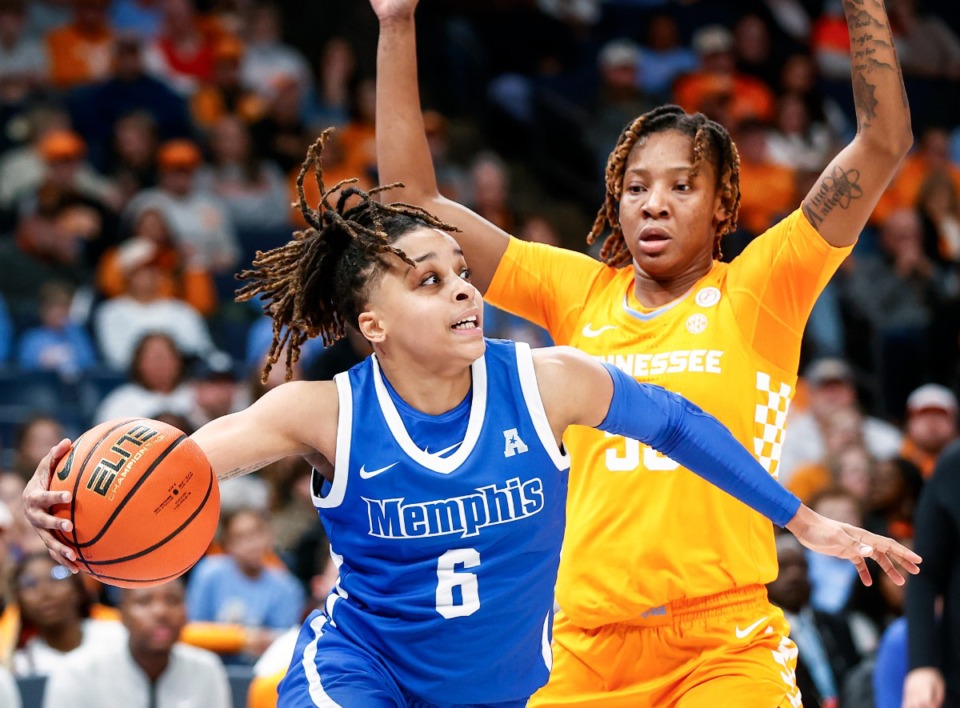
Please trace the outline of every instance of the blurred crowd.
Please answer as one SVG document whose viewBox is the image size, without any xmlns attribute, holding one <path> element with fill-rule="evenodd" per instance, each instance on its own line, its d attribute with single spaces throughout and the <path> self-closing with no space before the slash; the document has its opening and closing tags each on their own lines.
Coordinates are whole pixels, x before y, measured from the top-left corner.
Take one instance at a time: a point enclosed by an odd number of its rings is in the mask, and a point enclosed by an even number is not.
<svg viewBox="0 0 960 708">
<path fill-rule="evenodd" d="M 272 326 L 256 304 L 235 303 L 236 274 L 261 251 L 283 243 L 301 226 L 296 182 L 307 148 L 326 126 L 338 127 L 323 153 L 326 185 L 354 176 L 365 189 L 377 184 L 375 126 L 374 62 L 377 22 L 365 1 L 284 3 L 253 0 L 0 0 L 0 562 L 4 583 L 0 632 L 0 663 L 18 676 L 51 674 L 75 653 L 112 635 L 129 637 L 132 660 L 172 649 L 134 650 L 137 602 L 165 606 L 167 633 L 220 656 L 227 664 L 253 666 L 265 678 L 285 668 L 281 648 L 306 611 L 322 601 L 337 572 L 311 502 L 311 468 L 291 459 L 223 485 L 224 518 L 214 548 L 181 585 L 146 599 L 64 575 L 41 554 L 42 545 L 19 513 L 21 488 L 52 444 L 120 415 L 160 418 L 188 431 L 245 406 L 283 379 L 283 366 L 259 381 Z M 418 12 L 424 119 L 442 191 L 520 238 L 580 248 L 601 200 L 606 158 L 626 121 L 665 101 L 708 114 L 731 130 L 741 154 L 741 227 L 723 242 L 724 259 L 733 259 L 757 235 L 795 209 L 837 151 L 855 132 L 847 28 L 840 0 L 575 0 L 435 0 Z M 911 542 L 917 505 L 942 450 L 958 437 L 960 351 L 960 6 L 947 0 L 887 0 L 911 104 L 917 145 L 879 204 L 857 247 L 814 308 L 804 342 L 802 386 L 789 417 L 780 480 L 821 513 Z M 862 588 L 851 564 L 809 554 L 784 537 L 780 545 L 781 575 L 769 593 L 788 612 L 801 653 L 799 677 L 807 705 L 884 706 L 884 684 L 869 681 L 888 632 L 902 631 L 903 590 L 886 581 Z M 370 353 L 363 338 L 353 333 L 328 349 L 311 342 L 296 367 L 295 377 L 326 380 Z M 488 307 L 485 333 L 549 345 L 543 330 Z M 304 197 L 314 205 L 319 193 L 308 178 Z"/>
</svg>

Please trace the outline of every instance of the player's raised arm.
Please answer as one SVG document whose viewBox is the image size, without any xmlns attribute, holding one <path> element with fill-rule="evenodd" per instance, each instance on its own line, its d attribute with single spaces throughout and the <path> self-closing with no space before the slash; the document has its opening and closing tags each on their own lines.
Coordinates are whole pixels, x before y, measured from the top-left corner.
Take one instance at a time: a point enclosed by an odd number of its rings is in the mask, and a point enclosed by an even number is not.
<svg viewBox="0 0 960 708">
<path fill-rule="evenodd" d="M 827 242 L 837 247 L 853 244 L 913 142 L 909 106 L 884 0 L 842 0 L 850 34 L 853 90 L 858 129 L 856 137 L 829 165 L 804 199 L 803 212 Z"/>
<path fill-rule="evenodd" d="M 539 350 L 534 353 L 537 377 L 547 416 L 558 441 L 567 425 L 585 425 L 643 442 L 740 500 L 775 523 L 788 529 L 807 547 L 818 552 L 848 559 L 855 564 L 863 582 L 869 586 L 871 579 L 864 558 L 872 557 L 898 585 L 905 581 L 893 562 L 911 573 L 918 573 L 919 556 L 893 540 L 817 515 L 775 480 L 718 420 L 684 398 L 657 386 L 640 383 L 612 366 L 602 365 L 578 350 L 566 346 Z"/>
<path fill-rule="evenodd" d="M 438 190 L 435 171 L 427 140 L 421 111 L 418 83 L 414 16 L 417 0 L 370 0 L 380 24 L 376 82 L 376 150 L 381 184 L 401 182 L 406 186 L 401 196 L 404 201 L 424 208 L 445 222 L 456 225 L 460 232 L 454 234 L 471 266 L 472 282 L 481 292 L 485 292 L 508 245 L 508 234 L 465 207 L 442 197 Z"/>
</svg>

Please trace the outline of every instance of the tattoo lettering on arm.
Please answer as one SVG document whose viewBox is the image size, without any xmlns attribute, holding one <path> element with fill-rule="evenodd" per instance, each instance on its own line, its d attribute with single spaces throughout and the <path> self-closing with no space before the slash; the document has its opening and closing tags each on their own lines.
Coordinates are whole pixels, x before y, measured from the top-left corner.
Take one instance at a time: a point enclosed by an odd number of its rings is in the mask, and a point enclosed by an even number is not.
<svg viewBox="0 0 960 708">
<path fill-rule="evenodd" d="M 892 33 L 882 0 L 843 0 L 851 40 L 851 62 L 854 98 L 859 128 L 868 128 L 877 116 L 878 103 L 877 92 L 878 83 L 888 79 L 875 73 L 890 71 L 900 74 Z M 906 96 L 901 76 L 900 80 L 902 97 L 906 108 Z"/>
<path fill-rule="evenodd" d="M 238 477 L 260 469 L 264 465 L 250 465 L 250 466 L 235 468 L 228 471 L 222 474 L 218 475 L 218 481 L 224 481 Z"/>
<path fill-rule="evenodd" d="M 803 203 L 803 211 L 812 225 L 817 228 L 835 208 L 848 209 L 853 201 L 863 197 L 863 190 L 859 182 L 861 173 L 856 169 L 845 169 L 839 165 L 834 167 L 832 174 L 825 177 L 821 183 L 819 189 L 813 197 Z"/>
</svg>

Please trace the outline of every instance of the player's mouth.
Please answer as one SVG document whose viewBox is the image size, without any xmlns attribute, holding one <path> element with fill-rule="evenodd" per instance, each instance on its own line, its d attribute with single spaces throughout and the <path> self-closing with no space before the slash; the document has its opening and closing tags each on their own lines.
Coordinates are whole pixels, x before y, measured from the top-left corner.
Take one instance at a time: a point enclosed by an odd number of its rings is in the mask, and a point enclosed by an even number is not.
<svg viewBox="0 0 960 708">
<path fill-rule="evenodd" d="M 659 255 L 666 249 L 672 239 L 667 231 L 657 226 L 648 225 L 642 228 L 639 235 L 638 243 L 641 253 L 651 256 Z"/>
<path fill-rule="evenodd" d="M 465 314 L 450 327 L 455 331 L 467 334 L 482 333 L 480 315 L 476 309 Z"/>
</svg>

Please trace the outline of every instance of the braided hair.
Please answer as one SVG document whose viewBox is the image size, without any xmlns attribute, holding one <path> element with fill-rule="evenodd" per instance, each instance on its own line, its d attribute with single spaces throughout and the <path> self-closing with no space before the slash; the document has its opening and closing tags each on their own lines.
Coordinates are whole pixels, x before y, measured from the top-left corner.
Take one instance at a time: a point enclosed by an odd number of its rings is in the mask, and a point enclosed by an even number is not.
<svg viewBox="0 0 960 708">
<path fill-rule="evenodd" d="M 610 232 L 603 244 L 599 258 L 610 266 L 619 267 L 631 262 L 631 255 L 624 238 L 619 220 L 619 205 L 622 192 L 626 164 L 632 149 L 650 135 L 670 131 L 678 132 L 693 138 L 693 172 L 697 172 L 704 159 L 713 163 L 717 177 L 716 188 L 720 191 L 727 216 L 717 224 L 713 255 L 716 260 L 722 256 L 720 241 L 724 235 L 736 230 L 740 203 L 740 162 L 737 150 L 728 132 L 723 126 L 700 113 L 689 114 L 677 106 L 665 104 L 638 117 L 625 127 L 608 160 L 605 173 L 606 198 L 587 237 L 587 243 L 591 244 L 609 228 Z"/>
<path fill-rule="evenodd" d="M 286 380 L 290 379 L 302 346 L 308 339 L 319 336 L 327 346 L 344 336 L 346 324 L 356 325 L 366 303 L 370 281 L 390 267 L 386 255 L 393 254 L 409 265 L 414 265 L 404 253 L 391 244 L 407 233 L 424 227 L 452 231 L 458 230 L 418 207 L 402 203 L 383 204 L 372 198 L 378 193 L 403 185 L 399 183 L 377 187 L 367 192 L 353 185 L 358 179 L 342 180 L 329 189 L 324 188 L 321 159 L 324 144 L 333 130 L 328 127 L 309 148 L 296 182 L 299 208 L 309 227 L 294 233 L 292 241 L 266 252 L 258 251 L 252 269 L 243 270 L 236 278 L 247 281 L 237 292 L 237 300 L 241 302 L 263 297 L 263 311 L 273 319 L 273 337 L 261 378 L 264 383 L 286 347 Z M 311 170 L 319 187 L 321 201 L 316 210 L 307 205 L 303 185 L 305 177 Z M 359 203 L 348 208 L 346 203 L 352 198 L 359 198 Z"/>
</svg>

